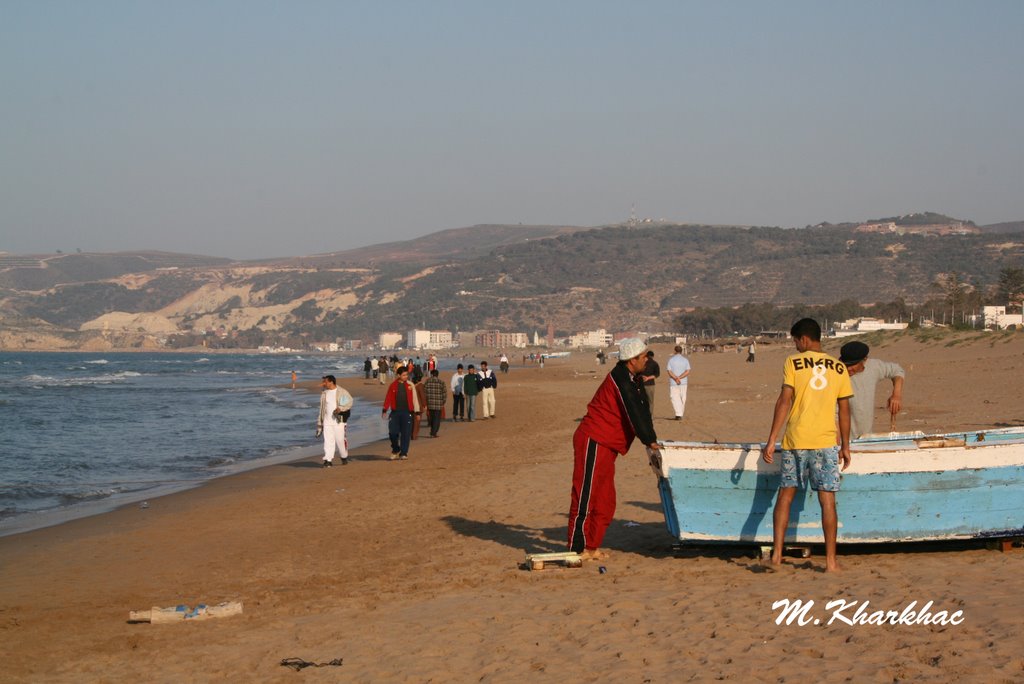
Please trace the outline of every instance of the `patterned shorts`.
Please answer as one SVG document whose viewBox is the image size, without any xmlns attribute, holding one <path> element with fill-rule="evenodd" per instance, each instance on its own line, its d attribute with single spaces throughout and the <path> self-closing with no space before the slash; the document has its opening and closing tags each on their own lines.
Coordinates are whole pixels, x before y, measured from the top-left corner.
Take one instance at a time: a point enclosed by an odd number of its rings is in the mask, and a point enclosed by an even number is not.
<svg viewBox="0 0 1024 684">
<path fill-rule="evenodd" d="M 834 492 L 840 490 L 839 447 L 834 446 L 828 448 L 812 449 L 782 450 L 781 467 L 781 487 L 800 487 L 809 484 L 812 490 Z"/>
</svg>

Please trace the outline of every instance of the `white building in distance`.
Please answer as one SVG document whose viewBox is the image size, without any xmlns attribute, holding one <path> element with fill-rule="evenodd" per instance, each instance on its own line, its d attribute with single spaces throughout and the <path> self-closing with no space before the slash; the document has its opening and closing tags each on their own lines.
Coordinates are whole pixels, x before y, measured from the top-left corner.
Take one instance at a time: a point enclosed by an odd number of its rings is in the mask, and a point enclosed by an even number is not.
<svg viewBox="0 0 1024 684">
<path fill-rule="evenodd" d="M 835 327 L 835 333 L 836 337 L 841 337 L 862 334 L 879 330 L 903 330 L 907 328 L 909 324 L 902 322 L 887 323 L 879 319 L 862 317 L 862 318 L 851 319 L 838 323 Z"/>
<path fill-rule="evenodd" d="M 599 330 L 588 331 L 572 335 L 569 339 L 569 346 L 578 348 L 583 347 L 601 348 L 610 345 L 612 341 L 612 335 L 608 334 L 605 329 L 597 329 Z"/>
<path fill-rule="evenodd" d="M 1006 306 L 983 306 L 984 327 L 1006 328 L 1018 325 L 1024 325 L 1024 315 L 1020 314 L 1006 314 Z"/>
<path fill-rule="evenodd" d="M 450 331 L 432 331 L 415 329 L 409 331 L 407 338 L 407 347 L 411 349 L 448 349 L 453 347 L 453 339 Z"/>
<path fill-rule="evenodd" d="M 384 332 L 379 335 L 378 342 L 378 347 L 383 350 L 396 348 L 401 342 L 403 338 L 401 334 L 396 332 Z"/>
</svg>

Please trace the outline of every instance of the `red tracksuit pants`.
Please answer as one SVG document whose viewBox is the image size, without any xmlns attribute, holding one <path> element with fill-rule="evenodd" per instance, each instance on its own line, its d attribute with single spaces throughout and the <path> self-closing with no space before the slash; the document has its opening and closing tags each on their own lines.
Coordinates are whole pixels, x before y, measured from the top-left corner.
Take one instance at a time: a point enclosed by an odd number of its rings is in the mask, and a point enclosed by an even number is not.
<svg viewBox="0 0 1024 684">
<path fill-rule="evenodd" d="M 574 456 L 574 467 L 568 530 L 568 549 L 578 553 L 588 549 L 596 549 L 601 545 L 606 531 L 613 517 L 616 506 L 616 496 L 614 480 L 616 452 L 599 444 L 588 435 L 577 429 L 573 436 Z"/>
</svg>

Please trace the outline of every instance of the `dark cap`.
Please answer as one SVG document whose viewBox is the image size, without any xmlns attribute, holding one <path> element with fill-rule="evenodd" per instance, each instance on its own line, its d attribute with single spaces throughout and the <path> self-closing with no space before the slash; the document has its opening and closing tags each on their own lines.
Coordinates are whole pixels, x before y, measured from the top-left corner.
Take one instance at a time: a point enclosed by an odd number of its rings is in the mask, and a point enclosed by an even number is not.
<svg viewBox="0 0 1024 684">
<path fill-rule="evenodd" d="M 841 347 L 840 354 L 840 361 L 848 365 L 854 365 L 866 359 L 869 353 L 869 347 L 864 342 L 854 341 L 845 344 Z"/>
</svg>

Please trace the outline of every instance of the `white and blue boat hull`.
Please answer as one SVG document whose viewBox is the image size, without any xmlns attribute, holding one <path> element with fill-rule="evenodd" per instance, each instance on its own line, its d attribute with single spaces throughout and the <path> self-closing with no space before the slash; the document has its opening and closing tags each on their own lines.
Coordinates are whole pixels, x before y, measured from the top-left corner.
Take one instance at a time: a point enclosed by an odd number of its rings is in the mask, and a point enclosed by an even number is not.
<svg viewBox="0 0 1024 684">
<path fill-rule="evenodd" d="M 838 540 L 841 544 L 1013 537 L 1024 536 L 1024 429 L 1013 428 L 932 436 L 909 434 L 871 437 L 853 442 L 851 466 L 844 473 L 837 501 L 839 517 Z M 761 444 L 718 444 L 691 442 L 664 442 L 656 469 L 668 529 L 675 538 L 687 542 L 770 544 L 773 538 L 772 513 L 780 480 L 778 461 L 768 465 L 760 459 Z M 820 510 L 815 491 L 798 491 L 791 513 L 787 544 L 823 544 Z"/>
</svg>

